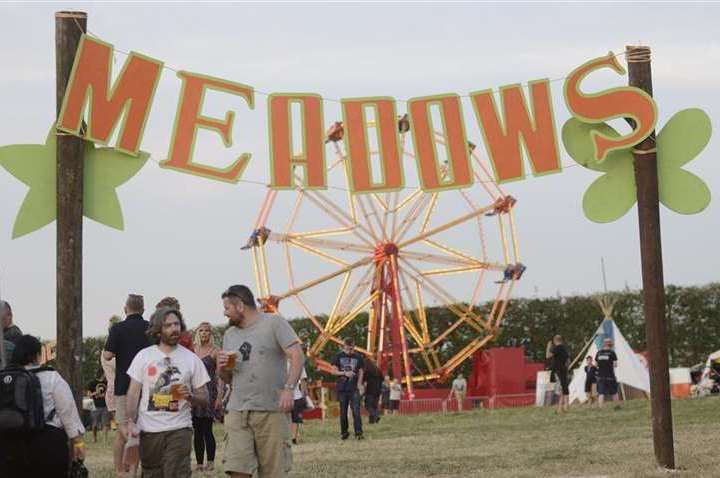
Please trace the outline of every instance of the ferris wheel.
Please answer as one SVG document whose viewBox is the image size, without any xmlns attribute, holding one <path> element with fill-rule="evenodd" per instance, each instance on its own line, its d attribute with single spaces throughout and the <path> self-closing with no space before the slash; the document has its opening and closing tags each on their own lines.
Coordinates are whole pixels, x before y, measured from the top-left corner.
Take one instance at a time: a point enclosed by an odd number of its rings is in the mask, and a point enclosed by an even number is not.
<svg viewBox="0 0 720 478">
<path fill-rule="evenodd" d="M 426 192 L 417 187 L 389 193 L 350 194 L 347 184 L 342 122 L 333 124 L 326 139 L 335 155 L 328 168 L 329 189 L 322 191 L 297 188 L 293 191 L 268 190 L 251 236 L 244 248 L 251 250 L 260 306 L 266 311 L 275 312 L 290 299 L 300 315 L 309 318 L 318 333 L 307 350 L 321 371 L 330 369 L 326 348 L 331 344 L 342 344 L 343 335 L 349 327 L 360 328 L 366 337 L 365 344 L 356 344 L 356 349 L 405 384 L 411 397 L 415 383 L 446 379 L 461 363 L 497 336 L 514 285 L 526 268 L 521 262 L 513 211 L 516 201 L 500 189 L 472 144 L 468 144 L 475 177 L 474 186 L 461 190 Z M 414 163 L 413 152 L 406 148 L 407 118 L 399 119 L 400 145 L 403 160 Z M 427 312 L 428 307 L 450 314 L 452 320 L 439 329 Z M 445 344 L 462 330 L 466 343 L 449 355 Z M 435 132 L 435 140 L 440 148 L 444 145 L 443 135 Z M 482 300 L 487 306 L 480 311 L 476 305 Z M 445 175 L 447 166 L 441 166 L 440 173 Z"/>
</svg>

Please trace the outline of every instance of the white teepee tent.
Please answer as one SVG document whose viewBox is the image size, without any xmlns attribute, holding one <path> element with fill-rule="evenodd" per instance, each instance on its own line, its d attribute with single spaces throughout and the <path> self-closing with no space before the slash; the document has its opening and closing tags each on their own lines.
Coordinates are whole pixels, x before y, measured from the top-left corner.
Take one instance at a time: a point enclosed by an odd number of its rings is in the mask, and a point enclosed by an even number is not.
<svg viewBox="0 0 720 478">
<path fill-rule="evenodd" d="M 569 401 L 572 403 L 577 400 L 581 403 L 585 402 L 587 398 L 584 388 L 586 375 L 584 370 L 585 362 L 584 357 L 589 356 L 595 357 L 597 351 L 601 348 L 604 339 L 609 338 L 614 342 L 614 350 L 618 358 L 618 363 L 615 372 L 618 383 L 638 389 L 649 394 L 650 390 L 648 370 L 629 345 L 612 318 L 613 302 L 606 295 L 597 299 L 604 315 L 604 319 L 597 330 L 587 350 L 578 361 L 578 366 L 575 370 L 569 387 L 570 391 Z"/>
</svg>

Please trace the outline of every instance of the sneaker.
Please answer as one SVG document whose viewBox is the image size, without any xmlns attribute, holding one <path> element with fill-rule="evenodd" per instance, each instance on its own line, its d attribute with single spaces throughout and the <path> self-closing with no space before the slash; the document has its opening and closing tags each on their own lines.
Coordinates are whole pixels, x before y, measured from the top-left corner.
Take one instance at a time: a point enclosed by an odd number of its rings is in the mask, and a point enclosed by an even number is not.
<svg viewBox="0 0 720 478">
<path fill-rule="evenodd" d="M 364 435 L 362 433 L 360 434 L 356 434 L 356 436 L 355 436 L 357 440 L 362 440 L 364 439 Z"/>
<path fill-rule="evenodd" d="M 341 440 L 347 440 L 349 437 L 349 433 L 346 432 L 341 434 Z"/>
<path fill-rule="evenodd" d="M 293 445 L 297 445 L 298 444 L 297 439 L 294 438 L 291 440 Z"/>
<path fill-rule="evenodd" d="M 210 461 L 208 461 L 205 467 L 205 471 L 214 471 L 214 462 Z"/>
</svg>

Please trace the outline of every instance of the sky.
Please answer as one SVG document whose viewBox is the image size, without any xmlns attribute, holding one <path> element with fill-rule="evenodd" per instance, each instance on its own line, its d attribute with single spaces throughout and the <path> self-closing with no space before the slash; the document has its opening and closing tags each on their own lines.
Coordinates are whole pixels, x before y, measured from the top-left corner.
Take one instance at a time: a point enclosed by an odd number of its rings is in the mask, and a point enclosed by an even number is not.
<svg viewBox="0 0 720 478">
<path fill-rule="evenodd" d="M 62 8 L 87 11 L 89 32 L 123 51 L 133 50 L 164 61 L 169 66 L 251 85 L 258 91 L 253 111 L 239 97 L 209 93 L 203 113 L 221 118 L 228 109 L 236 112 L 232 148 L 225 148 L 214 133 L 200 133 L 195 159 L 206 164 L 225 167 L 244 151 L 253 155 L 243 178 L 252 181 L 232 185 L 162 169 L 152 160 L 134 178 L 118 189 L 126 226 L 122 233 L 86 219 L 84 225 L 84 335 L 104 334 L 110 314 L 120 314 L 127 293 L 142 293 L 149 307 L 166 295 L 179 297 L 189 324 L 223 322 L 220 294 L 231 283 L 255 285 L 250 254 L 240 249 L 251 231 L 269 180 L 266 98 L 262 92 L 315 92 L 326 98 L 390 96 L 400 99 L 452 92 L 460 94 L 543 78 L 560 79 L 584 62 L 631 44 L 648 44 L 653 49 L 653 79 L 661 126 L 677 111 L 695 106 L 704 109 L 716 125 L 720 122 L 720 41 L 716 34 L 720 5 L 713 4 L 431 3 L 362 4 L 278 3 L 250 4 L 142 4 L 65 2 Z M 641 280 L 636 208 L 615 223 L 595 224 L 582 215 L 582 194 L 598 174 L 575 166 L 557 173 L 502 185 L 505 192 L 517 198 L 516 219 L 521 260 L 529 268 L 512 295 L 538 297 L 596 292 L 602 289 L 600 258 L 604 258 L 609 289 L 641 288 Z M 54 4 L 16 4 L 0 6 L 5 23 L 0 33 L 0 57 L 4 66 L 0 79 L 0 145 L 42 143 L 55 113 Z M 55 224 L 12 241 L 13 222 L 28 188 L 0 167 L 0 295 L 11 302 L 21 329 L 47 339 L 55 336 Z M 720 235 L 719 206 L 716 199 L 704 212 L 689 217 L 661 210 L 666 284 L 697 285 L 717 280 L 720 263 L 716 249 Z M 166 158 L 181 82 L 171 69 L 163 72 L 142 145 L 157 161 Z M 720 184 L 719 141 L 714 136 L 705 150 L 685 168 L 702 177 L 716 196 Z M 602 71 L 588 80 L 586 88 L 600 90 L 625 84 L 627 78 Z M 467 98 L 463 104 L 468 137 L 486 158 L 482 138 Z M 557 129 L 571 116 L 562 100 L 562 81 L 551 83 Z M 295 193 L 283 193 L 271 216 L 272 224 L 284 224 Z M 273 252 L 270 276 L 279 291 L 287 282 L 281 254 Z M 294 258 L 296 273 L 311 275 L 323 270 L 313 256 Z M 461 251 L 477 248 L 478 236 L 458 230 L 451 239 Z M 317 291 L 311 301 L 313 312 L 327 312 L 332 306 L 331 292 Z M 437 221 L 452 218 L 461 200 L 449 193 Z M 325 102 L 325 123 L 341 119 L 338 102 Z M 412 161 L 405 162 L 409 186 L 418 180 Z M 288 316 L 298 316 L 302 310 L 290 305 L 281 311 Z M 315 226 L 325 219 L 308 212 L 308 224 Z M 126 57 L 118 52 L 113 68 L 118 72 Z M 496 258 L 499 245 L 490 238 L 487 246 Z M 563 165 L 574 163 L 561 147 Z M 465 297 L 451 280 L 446 286 Z M 487 298 L 497 289 L 490 281 Z"/>
</svg>

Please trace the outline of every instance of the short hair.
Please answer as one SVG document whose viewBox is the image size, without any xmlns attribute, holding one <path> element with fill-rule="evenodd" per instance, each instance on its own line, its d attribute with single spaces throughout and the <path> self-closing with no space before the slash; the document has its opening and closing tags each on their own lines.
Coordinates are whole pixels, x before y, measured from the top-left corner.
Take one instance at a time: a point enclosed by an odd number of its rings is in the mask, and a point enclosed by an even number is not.
<svg viewBox="0 0 720 478">
<path fill-rule="evenodd" d="M 176 310 L 180 310 L 180 304 L 177 298 L 170 296 L 163 298 L 156 306 L 156 310 L 164 307 L 171 308 Z"/>
<path fill-rule="evenodd" d="M 129 294 L 127 299 L 126 304 L 127 309 L 133 312 L 140 312 L 144 311 L 144 298 L 142 295 L 134 294 Z"/>
<path fill-rule="evenodd" d="M 30 364 L 34 362 L 41 351 L 42 345 L 38 338 L 31 335 L 22 335 L 15 343 L 15 347 L 10 362 L 13 365 L 22 367 Z"/>
<path fill-rule="evenodd" d="M 221 299 L 229 299 L 231 300 L 236 299 L 243 303 L 247 307 L 252 309 L 256 309 L 256 305 L 254 296 L 251 290 L 247 286 L 241 285 L 232 285 L 222 294 Z"/>
<path fill-rule="evenodd" d="M 589 359 L 593 360 L 592 359 L 594 358 L 592 356 L 588 356 L 587 355 L 586 360 Z"/>
<path fill-rule="evenodd" d="M 108 322 L 109 323 L 108 328 L 109 329 L 110 329 L 116 324 L 120 322 L 121 322 L 122 319 L 117 315 L 112 315 L 114 316 L 111 316 Z"/>
<path fill-rule="evenodd" d="M 10 303 L 6 301 L 2 300 L 0 300 L 0 315 L 3 315 L 7 313 L 12 315 L 12 309 Z"/>
<path fill-rule="evenodd" d="M 346 346 L 350 347 L 354 347 L 355 345 L 354 339 L 349 337 L 343 340 L 343 344 Z"/>
<path fill-rule="evenodd" d="M 555 339 L 562 341 L 563 339 L 563 338 L 560 334 L 556 334 L 555 336 L 554 334 L 553 340 L 557 340 Z"/>
<path fill-rule="evenodd" d="M 177 316 L 180 322 L 181 332 L 185 332 L 187 329 L 182 315 L 179 310 L 166 307 L 164 307 L 155 311 L 151 317 L 149 326 L 146 332 L 146 334 L 150 340 L 150 342 L 156 345 L 160 343 L 160 337 L 165 320 L 167 316 L 173 314 Z"/>
</svg>

